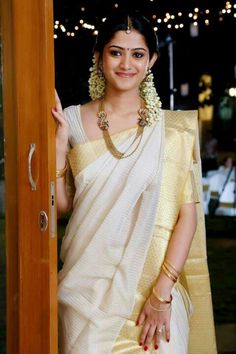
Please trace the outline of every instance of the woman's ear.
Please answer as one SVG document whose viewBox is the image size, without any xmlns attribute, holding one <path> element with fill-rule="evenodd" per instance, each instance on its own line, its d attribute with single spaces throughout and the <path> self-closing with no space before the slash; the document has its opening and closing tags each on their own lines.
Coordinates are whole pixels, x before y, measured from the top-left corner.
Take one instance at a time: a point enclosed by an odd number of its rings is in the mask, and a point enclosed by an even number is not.
<svg viewBox="0 0 236 354">
<path fill-rule="evenodd" d="M 155 52 L 152 57 L 149 63 L 149 68 L 150 70 L 158 58 L 158 54 Z"/>
<path fill-rule="evenodd" d="M 95 51 L 94 53 L 95 61 L 96 59 L 97 68 L 101 69 L 102 71 L 102 61 L 100 53 L 97 51 Z"/>
<path fill-rule="evenodd" d="M 99 60 L 99 56 L 100 56 L 98 51 L 95 51 L 94 54 L 95 59 L 97 64 L 98 64 Z"/>
</svg>

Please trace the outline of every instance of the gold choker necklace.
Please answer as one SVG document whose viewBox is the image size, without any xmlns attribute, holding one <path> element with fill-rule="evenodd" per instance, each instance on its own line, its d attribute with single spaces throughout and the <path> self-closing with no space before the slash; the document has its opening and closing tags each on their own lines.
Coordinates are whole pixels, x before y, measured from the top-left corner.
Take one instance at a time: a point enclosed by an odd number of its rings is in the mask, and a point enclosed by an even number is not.
<svg viewBox="0 0 236 354">
<path fill-rule="evenodd" d="M 125 156 L 125 152 L 120 152 L 114 145 L 108 130 L 109 128 L 109 122 L 107 118 L 107 113 L 105 112 L 103 99 L 101 99 L 100 102 L 99 106 L 99 110 L 97 114 L 98 121 L 97 122 L 98 126 L 102 131 L 104 140 L 108 149 L 115 158 L 119 159 L 126 158 L 130 156 L 136 151 L 140 144 L 142 138 L 143 132 L 145 126 L 148 125 L 148 111 L 146 107 L 141 105 L 140 109 L 138 111 L 139 118 L 138 119 L 138 126 L 136 134 L 133 141 L 132 142 L 129 146 L 128 148 L 130 148 L 139 137 L 138 143 L 132 152 L 126 155 Z"/>
</svg>

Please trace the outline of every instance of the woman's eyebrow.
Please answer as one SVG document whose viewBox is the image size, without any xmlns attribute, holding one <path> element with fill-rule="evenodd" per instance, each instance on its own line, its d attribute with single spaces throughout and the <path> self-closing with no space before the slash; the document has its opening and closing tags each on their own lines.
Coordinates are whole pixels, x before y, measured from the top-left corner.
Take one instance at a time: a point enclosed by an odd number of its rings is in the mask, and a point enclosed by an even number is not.
<svg viewBox="0 0 236 354">
<path fill-rule="evenodd" d="M 112 45 L 107 48 L 116 48 L 122 50 L 126 50 L 124 49 L 135 51 L 135 50 L 139 50 L 148 51 L 146 49 L 141 47 L 139 48 L 133 48 L 129 49 L 131 48 L 125 48 L 120 46 L 114 45 Z"/>
</svg>

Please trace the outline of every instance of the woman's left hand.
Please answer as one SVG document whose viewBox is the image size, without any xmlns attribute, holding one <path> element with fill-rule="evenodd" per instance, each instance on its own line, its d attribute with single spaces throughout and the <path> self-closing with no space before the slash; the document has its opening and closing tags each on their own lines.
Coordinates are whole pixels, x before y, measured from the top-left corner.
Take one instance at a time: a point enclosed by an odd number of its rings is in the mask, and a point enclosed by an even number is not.
<svg viewBox="0 0 236 354">
<path fill-rule="evenodd" d="M 165 332 L 166 341 L 169 342 L 170 340 L 170 326 L 171 308 L 171 304 L 161 304 L 152 293 L 147 300 L 139 316 L 137 321 L 137 325 L 143 325 L 143 328 L 141 334 L 139 343 L 144 349 L 146 352 L 149 348 L 152 340 L 154 339 L 154 348 L 157 350 L 159 346 L 163 331 Z M 163 311 L 157 311 L 152 307 L 154 307 Z"/>
</svg>

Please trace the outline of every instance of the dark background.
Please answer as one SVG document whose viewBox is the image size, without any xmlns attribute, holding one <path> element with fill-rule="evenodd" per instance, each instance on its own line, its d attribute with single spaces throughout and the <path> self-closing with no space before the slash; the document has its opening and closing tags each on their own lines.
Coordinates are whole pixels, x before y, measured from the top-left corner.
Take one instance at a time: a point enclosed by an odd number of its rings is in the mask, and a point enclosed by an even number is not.
<svg viewBox="0 0 236 354">
<path fill-rule="evenodd" d="M 234 117 L 225 131 L 222 133 L 222 125 L 218 115 L 219 102 L 226 89 L 232 85 L 236 86 L 236 67 L 235 38 L 236 32 L 235 1 L 231 1 L 231 13 L 220 14 L 220 11 L 226 7 L 226 1 L 218 0 L 197 1 L 191 0 L 158 0 L 137 0 L 134 7 L 141 11 L 150 20 L 154 27 L 158 27 L 157 33 L 160 46 L 160 57 L 153 69 L 157 89 L 162 101 L 163 108 L 169 108 L 170 97 L 169 82 L 169 65 L 168 46 L 165 41 L 169 35 L 173 43 L 174 86 L 176 90 L 174 100 L 176 109 L 198 109 L 198 85 L 201 74 L 207 73 L 212 76 L 213 85 L 212 89 L 213 95 L 214 112 L 213 127 L 214 135 L 221 143 L 223 150 L 235 151 L 235 141 L 236 121 L 236 99 L 233 99 Z M 91 64 L 93 48 L 96 38 L 92 30 L 83 28 L 79 22 L 80 18 L 99 29 L 102 18 L 106 17 L 111 11 L 115 11 L 115 3 L 120 7 L 130 6 L 129 1 L 86 0 L 55 0 L 54 5 L 54 20 L 67 27 L 65 34 L 59 28 L 54 30 L 56 35 L 55 44 L 56 87 L 64 107 L 73 104 L 83 103 L 89 100 L 88 87 L 89 68 Z M 199 35 L 195 37 L 190 36 L 190 24 L 194 20 L 187 15 L 194 12 L 195 7 L 199 8 L 198 23 Z M 168 29 L 165 23 L 158 24 L 156 19 L 151 16 L 155 15 L 163 19 L 167 12 L 175 15 L 175 19 L 168 22 L 172 24 L 172 29 Z M 189 96 L 183 97 L 180 93 L 180 85 L 187 82 L 189 86 Z M 185 25 L 183 29 L 173 29 L 174 25 L 181 22 Z M 67 31 L 76 33 L 74 37 L 66 35 Z M 209 26 L 205 26 L 205 19 L 209 19 Z M 177 16 L 178 12 L 182 12 L 182 18 Z M 79 25 L 79 31 L 74 29 L 75 25 Z M 207 9 L 211 10 L 209 15 L 205 14 Z"/>
</svg>

